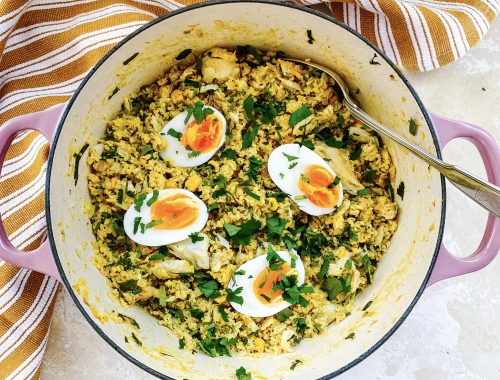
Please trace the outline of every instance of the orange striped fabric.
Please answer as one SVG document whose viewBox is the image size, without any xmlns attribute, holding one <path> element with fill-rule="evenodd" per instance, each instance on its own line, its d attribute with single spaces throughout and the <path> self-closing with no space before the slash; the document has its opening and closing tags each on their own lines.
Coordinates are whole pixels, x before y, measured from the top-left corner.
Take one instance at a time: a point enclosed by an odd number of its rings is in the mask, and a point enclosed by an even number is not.
<svg viewBox="0 0 500 380">
<path fill-rule="evenodd" d="M 10 0 L 0 2 L 0 125 L 15 116 L 40 110 L 67 100 L 88 71 L 110 48 L 128 34 L 153 18 L 196 1 L 186 0 L 181 3 L 171 0 Z M 377 45 L 401 68 L 412 71 L 427 71 L 442 66 L 463 56 L 485 33 L 500 9 L 500 0 L 333 0 L 319 5 L 316 0 L 302 0 L 305 4 L 316 7 L 330 14 L 369 38 Z M 46 276 L 17 268 L 0 261 L 0 379 L 20 379 L 37 378 L 45 345 L 57 288 L 56 281 Z M 45 166 L 49 147 L 43 137 L 35 132 L 23 132 L 16 137 L 9 150 L 0 175 L 0 212 L 4 220 L 6 231 L 14 245 L 26 251 L 37 247 L 44 238 L 45 226 L 43 203 Z"/>
</svg>

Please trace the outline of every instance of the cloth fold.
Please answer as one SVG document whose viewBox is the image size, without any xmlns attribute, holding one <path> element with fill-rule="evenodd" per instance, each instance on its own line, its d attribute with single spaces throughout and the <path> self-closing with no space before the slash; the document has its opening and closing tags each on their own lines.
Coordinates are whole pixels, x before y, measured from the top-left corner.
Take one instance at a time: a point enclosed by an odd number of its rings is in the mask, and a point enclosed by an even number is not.
<svg viewBox="0 0 500 380">
<path fill-rule="evenodd" d="M 0 2 L 0 125 L 15 116 L 41 110 L 67 100 L 90 69 L 109 49 L 124 37 L 145 23 L 172 10 L 198 1 L 184 0 L 179 3 L 173 0 L 11 0 Z M 308 5 L 330 14 L 367 37 L 383 50 L 388 57 L 404 70 L 415 71 L 428 71 L 449 63 L 461 57 L 484 36 L 500 9 L 500 0 L 351 0 L 322 3 L 309 0 L 295 0 L 300 4 Z M 0 261 L 0 379 L 38 378 L 57 289 L 56 281 L 46 276 L 17 268 Z M 36 248 L 45 237 L 44 184 L 48 146 L 43 137 L 35 132 L 23 132 L 14 139 L 0 173 L 0 210 L 7 233 L 14 245 L 21 249 L 30 250 Z"/>
</svg>

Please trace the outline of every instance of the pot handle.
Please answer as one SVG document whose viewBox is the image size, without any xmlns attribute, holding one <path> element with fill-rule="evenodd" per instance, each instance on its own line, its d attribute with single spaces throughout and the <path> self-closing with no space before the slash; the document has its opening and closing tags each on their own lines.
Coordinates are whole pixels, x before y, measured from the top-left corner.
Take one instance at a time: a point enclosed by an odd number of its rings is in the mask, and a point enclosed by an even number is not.
<svg viewBox="0 0 500 380">
<path fill-rule="evenodd" d="M 60 104 L 42 111 L 16 117 L 8 121 L 0 127 L 0 171 L 2 166 L 8 149 L 16 134 L 24 130 L 35 130 L 44 135 L 51 146 L 60 117 L 65 107 L 65 104 Z M 2 218 L 0 213 L 0 258 L 9 263 L 18 267 L 29 269 L 49 275 L 59 280 L 60 278 L 51 250 L 48 238 L 36 249 L 28 253 L 20 250 L 13 246 L 8 238 L 4 228 Z"/>
<path fill-rule="evenodd" d="M 459 258 L 453 255 L 442 241 L 437 259 L 429 280 L 427 286 L 444 279 L 476 271 L 482 269 L 492 261 L 498 253 L 500 249 L 500 218 L 496 217 L 490 213 L 488 217 L 486 228 L 481 242 L 475 252 L 470 256 L 463 258 Z M 471 142 L 478 150 L 485 166 L 488 180 L 494 184 L 500 185 L 500 149 L 498 145 L 490 134 L 481 128 L 466 122 L 452 120 L 431 113 L 431 118 L 441 147 L 443 148 L 448 142 L 456 138 L 463 138 Z"/>
</svg>

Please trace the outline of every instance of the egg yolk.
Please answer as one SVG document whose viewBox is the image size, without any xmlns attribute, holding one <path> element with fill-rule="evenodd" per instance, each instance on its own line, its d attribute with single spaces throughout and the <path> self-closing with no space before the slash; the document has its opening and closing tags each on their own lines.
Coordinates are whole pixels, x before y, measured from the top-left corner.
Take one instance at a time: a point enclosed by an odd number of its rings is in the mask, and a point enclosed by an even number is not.
<svg viewBox="0 0 500 380">
<path fill-rule="evenodd" d="M 213 150 L 217 147 L 221 140 L 222 136 L 222 122 L 215 114 L 208 114 L 199 125 L 194 119 L 186 128 L 186 130 L 181 139 L 181 143 L 186 147 L 189 147 L 191 150 L 203 153 Z"/>
<path fill-rule="evenodd" d="M 173 194 L 159 199 L 151 205 L 151 214 L 152 220 L 161 220 L 161 223 L 153 227 L 154 229 L 165 230 L 174 230 L 186 227 L 194 223 L 198 219 L 200 212 L 198 205 L 192 198 L 184 194 Z"/>
<path fill-rule="evenodd" d="M 253 289 L 254 293 L 259 301 L 264 304 L 272 304 L 283 294 L 282 290 L 273 291 L 273 285 L 281 280 L 281 275 L 288 275 L 292 269 L 288 263 L 284 263 L 279 271 L 271 271 L 268 266 L 263 270 L 262 270 L 253 283 Z"/>
<path fill-rule="evenodd" d="M 331 173 L 323 167 L 319 165 L 311 165 L 306 168 L 305 173 L 302 174 L 299 180 L 298 185 L 299 190 L 316 206 L 324 208 L 330 208 L 337 205 L 339 198 L 339 186 L 331 186 L 335 179 Z"/>
</svg>

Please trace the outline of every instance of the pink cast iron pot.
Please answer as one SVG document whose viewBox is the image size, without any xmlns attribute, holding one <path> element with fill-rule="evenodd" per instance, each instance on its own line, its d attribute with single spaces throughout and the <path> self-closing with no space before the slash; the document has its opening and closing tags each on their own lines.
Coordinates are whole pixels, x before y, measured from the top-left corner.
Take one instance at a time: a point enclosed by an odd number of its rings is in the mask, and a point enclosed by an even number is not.
<svg viewBox="0 0 500 380">
<path fill-rule="evenodd" d="M 406 187 L 404 201 L 397 197 L 400 207 L 399 226 L 370 286 L 357 299 L 353 314 L 340 323 L 332 325 L 324 336 L 302 341 L 293 353 L 276 356 L 265 354 L 260 357 L 240 356 L 210 358 L 202 354 L 193 354 L 178 349 L 178 338 L 139 308 L 126 308 L 115 298 L 109 297 L 111 288 L 92 263 L 94 236 L 83 208 L 89 197 L 87 192 L 85 154 L 79 165 L 80 178 L 76 185 L 73 177 L 74 155 L 90 137 L 96 140 L 103 133 L 106 122 L 120 109 L 122 97 L 152 81 L 174 62 L 177 55 L 186 48 L 201 51 L 212 46 L 252 45 L 262 49 L 280 50 L 293 57 L 308 58 L 343 73 L 365 110 L 379 121 L 439 157 L 443 146 L 456 137 L 467 138 L 478 148 L 485 165 L 489 181 L 500 185 L 500 150 L 490 135 L 476 126 L 428 114 L 415 92 L 399 70 L 374 46 L 362 36 L 330 17 L 305 7 L 265 0 L 253 1 L 220 1 L 187 7 L 154 20 L 133 33 L 111 50 L 90 72 L 67 104 L 11 120 L 0 128 L 0 163 L 4 158 L 7 147 L 17 132 L 33 128 L 44 134 L 51 144 L 46 183 L 46 217 L 49 239 L 29 255 L 17 250 L 8 241 L 2 226 L 0 230 L 0 256 L 7 262 L 51 275 L 62 282 L 85 318 L 102 337 L 123 356 L 150 373 L 162 378 L 217 379 L 234 378 L 235 369 L 242 365 L 255 376 L 292 379 L 331 378 L 354 366 L 383 344 L 402 323 L 427 286 L 440 280 L 481 269 L 494 258 L 500 247 L 500 220 L 490 214 L 482 242 L 476 252 L 466 258 L 455 258 L 441 242 L 445 216 L 446 196 L 444 180 L 437 172 L 390 141 L 386 141 L 397 168 L 397 184 L 404 180 Z M 128 324 L 114 322 L 109 315 L 113 310 L 135 318 L 141 327 L 138 331 Z M 410 117 L 418 121 L 418 134 L 414 137 L 407 131 Z M 142 342 L 142 347 L 125 339 L 133 330 Z M 313 45 L 306 42 L 309 28 L 316 40 Z M 290 366 L 296 358 L 304 362 L 291 371 Z M 370 314 L 361 310 L 371 299 Z M 380 66 L 369 64 L 375 53 Z M 355 330 L 355 338 L 349 341 L 344 337 Z M 137 56 L 126 65 L 122 64 L 133 55 Z"/>
</svg>

